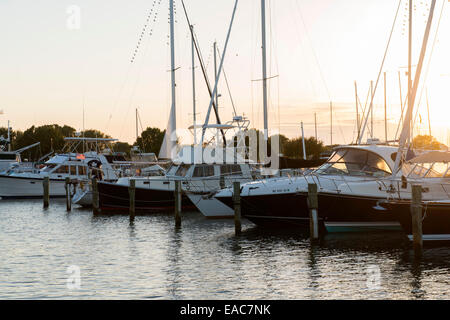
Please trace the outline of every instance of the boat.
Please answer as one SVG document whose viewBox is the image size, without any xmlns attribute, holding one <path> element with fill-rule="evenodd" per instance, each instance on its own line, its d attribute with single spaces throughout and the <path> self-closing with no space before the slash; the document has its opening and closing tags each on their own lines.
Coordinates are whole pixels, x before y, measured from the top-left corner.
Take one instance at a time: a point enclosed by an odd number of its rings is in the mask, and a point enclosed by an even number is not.
<svg viewBox="0 0 450 320">
<path fill-rule="evenodd" d="M 56 154 L 38 168 L 33 168 L 33 170 L 25 170 L 20 166 L 11 168 L 0 175 L 0 198 L 5 199 L 36 198 L 43 198 L 43 189 L 42 184 L 44 177 L 48 177 L 50 182 L 49 192 L 51 197 L 63 197 L 66 195 L 65 186 L 65 179 L 68 177 L 72 180 L 78 181 L 87 180 L 90 171 L 100 179 L 112 181 L 117 180 L 117 176 L 106 156 L 110 155 L 110 149 L 105 149 L 103 153 L 100 146 L 117 140 L 110 139 L 69 137 L 65 138 L 66 143 L 65 148 L 68 152 L 60 154 Z M 95 150 L 82 153 L 75 152 L 81 144 L 84 144 L 88 150 Z"/>
<path fill-rule="evenodd" d="M 450 152 L 432 151 L 411 160 L 407 163 L 410 173 L 406 176 L 410 185 L 414 184 L 422 186 L 422 199 L 421 203 L 422 211 L 422 237 L 424 241 L 450 241 L 450 224 L 448 223 L 450 219 Z M 411 206 L 412 198 L 400 198 L 394 196 L 379 204 L 400 223 L 409 240 L 413 241 Z M 413 180 L 409 179 L 412 174 L 416 178 Z"/>
<path fill-rule="evenodd" d="M 380 214 L 372 209 L 379 199 L 371 199 L 370 203 L 356 204 L 351 194 L 346 198 L 339 189 L 339 185 L 346 185 L 352 182 L 359 183 L 376 182 L 380 176 L 390 176 L 394 163 L 393 159 L 398 149 L 392 146 L 376 145 L 344 145 L 335 148 L 333 154 L 323 165 L 308 174 L 291 177 L 280 177 L 270 178 L 244 184 L 241 188 L 241 215 L 258 225 L 274 227 L 292 227 L 309 228 L 309 210 L 307 202 L 308 192 L 308 184 L 317 184 L 319 201 L 319 221 L 322 227 L 325 227 L 325 222 L 342 222 L 345 227 L 366 226 L 388 227 L 394 224 L 398 224 L 393 217 L 387 217 L 380 220 Z M 229 188 L 216 193 L 215 197 L 229 207 L 233 209 L 233 190 Z M 351 212 L 342 211 L 335 200 L 341 200 L 351 204 Z"/>
</svg>

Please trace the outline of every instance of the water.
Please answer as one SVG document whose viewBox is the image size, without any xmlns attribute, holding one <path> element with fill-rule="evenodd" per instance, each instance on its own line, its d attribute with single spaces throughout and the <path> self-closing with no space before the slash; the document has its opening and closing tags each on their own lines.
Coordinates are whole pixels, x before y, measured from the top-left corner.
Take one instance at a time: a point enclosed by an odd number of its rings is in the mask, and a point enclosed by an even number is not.
<svg viewBox="0 0 450 320">
<path fill-rule="evenodd" d="M 52 200 L 49 210 L 42 209 L 42 200 L 24 201 L 0 201 L 0 299 L 277 299 L 448 299 L 450 290 L 450 247 L 425 248 L 421 261 L 416 260 L 403 234 L 391 233 L 326 235 L 319 245 L 311 246 L 307 236 L 295 233 L 267 232 L 244 220 L 242 237 L 234 237 L 234 225 L 232 220 L 206 220 L 199 212 L 183 213 L 182 229 L 175 230 L 173 216 L 169 214 L 136 217 L 135 223 L 131 226 L 127 216 L 97 217 L 92 215 L 91 211 L 74 208 L 67 214 L 63 200 Z M 80 270 L 80 282 L 68 282 L 74 274 L 67 272 L 70 267 Z"/>
</svg>

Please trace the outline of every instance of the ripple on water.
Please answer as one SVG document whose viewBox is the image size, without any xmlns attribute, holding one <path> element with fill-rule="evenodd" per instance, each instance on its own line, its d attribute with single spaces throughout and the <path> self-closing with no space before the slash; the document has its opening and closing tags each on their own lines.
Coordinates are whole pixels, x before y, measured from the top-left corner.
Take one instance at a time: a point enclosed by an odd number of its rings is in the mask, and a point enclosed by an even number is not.
<svg viewBox="0 0 450 320">
<path fill-rule="evenodd" d="M 40 200 L 25 201 L 0 201 L 0 298 L 7 299 L 448 299 L 449 284 L 450 249 L 445 247 L 425 249 L 421 262 L 415 262 L 412 252 L 405 243 L 403 234 L 371 234 L 327 235 L 319 245 L 311 246 L 307 237 L 297 232 L 267 232 L 244 220 L 242 236 L 235 238 L 233 220 L 206 220 L 198 213 L 183 213 L 182 227 L 178 231 L 174 227 L 173 215 L 169 214 L 137 217 L 131 226 L 127 216 L 93 216 L 90 211 L 73 208 L 72 212 L 66 213 L 64 201 L 52 200 L 50 208 L 44 211 Z M 68 288 L 71 266 L 78 266 L 81 280 L 79 288 Z M 369 282 L 374 271 L 378 270 L 378 282 Z"/>
</svg>

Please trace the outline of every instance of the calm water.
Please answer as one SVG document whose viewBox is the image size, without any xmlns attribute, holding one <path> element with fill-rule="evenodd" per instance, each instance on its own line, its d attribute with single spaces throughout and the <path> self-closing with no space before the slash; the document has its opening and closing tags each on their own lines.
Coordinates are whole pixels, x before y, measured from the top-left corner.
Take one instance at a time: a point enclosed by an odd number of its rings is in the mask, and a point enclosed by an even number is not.
<svg viewBox="0 0 450 320">
<path fill-rule="evenodd" d="M 175 230 L 172 215 L 138 216 L 132 226 L 126 216 L 94 217 L 90 211 L 74 208 L 70 213 L 66 213 L 64 200 L 52 200 L 49 210 L 43 210 L 41 200 L 25 201 L 0 201 L 0 299 L 307 299 L 448 299 L 450 290 L 450 247 L 426 248 L 421 261 L 416 261 L 403 235 L 394 233 L 327 235 L 319 245 L 311 246 L 306 236 L 293 233 L 269 233 L 258 228 L 249 222 L 243 220 L 243 235 L 235 238 L 233 220 L 212 221 L 204 219 L 200 213 L 184 213 L 181 230 Z M 80 288 L 68 288 L 67 279 L 72 275 L 67 271 L 71 265 L 80 271 Z"/>
</svg>

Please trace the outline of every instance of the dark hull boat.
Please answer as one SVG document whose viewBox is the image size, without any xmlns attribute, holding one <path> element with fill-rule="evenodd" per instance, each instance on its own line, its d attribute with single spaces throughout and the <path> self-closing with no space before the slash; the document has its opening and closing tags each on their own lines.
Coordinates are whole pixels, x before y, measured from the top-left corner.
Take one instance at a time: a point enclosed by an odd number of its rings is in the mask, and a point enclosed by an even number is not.
<svg viewBox="0 0 450 320">
<path fill-rule="evenodd" d="M 241 196 L 241 215 L 257 225 L 263 226 L 285 228 L 309 228 L 309 214 L 307 202 L 307 194 L 299 192 L 294 194 L 287 193 L 274 195 Z M 232 197 L 215 197 L 232 209 L 234 207 Z"/>
<path fill-rule="evenodd" d="M 174 210 L 175 200 L 174 191 L 165 190 L 145 189 L 136 187 L 135 192 L 135 208 L 137 213 L 150 213 L 165 212 Z M 102 213 L 107 214 L 113 214 L 128 213 L 129 207 L 129 187 L 125 185 L 121 185 L 114 183 L 98 182 L 99 202 L 99 207 Z M 182 198 L 182 210 L 188 210 L 196 208 L 189 199 L 185 195 Z"/>
<path fill-rule="evenodd" d="M 397 220 L 390 212 L 387 208 L 380 206 L 380 204 L 385 198 L 365 196 L 360 196 L 348 194 L 332 193 L 320 192 L 318 196 L 319 205 L 318 214 L 324 220 L 324 224 L 328 232 L 355 232 L 371 230 L 401 230 L 401 227 Z"/>
<path fill-rule="evenodd" d="M 423 240 L 428 241 L 450 241 L 450 201 L 424 201 L 422 204 L 422 228 Z M 394 218 L 398 220 L 410 240 L 413 240 L 412 231 L 411 201 L 404 200 L 400 201 L 391 200 L 381 205 L 390 211 Z"/>
</svg>

